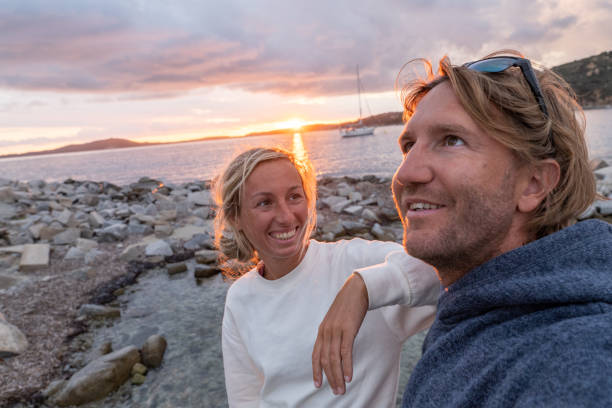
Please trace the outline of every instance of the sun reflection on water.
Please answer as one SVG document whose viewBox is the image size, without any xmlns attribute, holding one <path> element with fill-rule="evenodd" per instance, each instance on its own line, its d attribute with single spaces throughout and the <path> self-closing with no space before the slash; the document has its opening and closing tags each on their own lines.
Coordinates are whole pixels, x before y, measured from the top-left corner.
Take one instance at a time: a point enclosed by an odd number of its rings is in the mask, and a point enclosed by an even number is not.
<svg viewBox="0 0 612 408">
<path fill-rule="evenodd" d="M 297 132 L 293 134 L 293 146 L 292 150 L 298 160 L 303 161 L 307 160 L 308 157 L 307 152 L 304 146 L 302 137 L 301 133 Z"/>
</svg>

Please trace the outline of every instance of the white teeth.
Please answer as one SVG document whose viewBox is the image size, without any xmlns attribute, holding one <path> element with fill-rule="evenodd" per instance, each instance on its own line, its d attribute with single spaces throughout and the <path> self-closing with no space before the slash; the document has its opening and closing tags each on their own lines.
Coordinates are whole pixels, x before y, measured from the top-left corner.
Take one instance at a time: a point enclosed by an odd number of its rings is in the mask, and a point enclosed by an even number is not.
<svg viewBox="0 0 612 408">
<path fill-rule="evenodd" d="M 442 207 L 443 206 L 426 203 L 414 203 L 410 204 L 409 209 L 415 211 L 420 210 L 424 210 L 437 209 Z"/>
<path fill-rule="evenodd" d="M 297 230 L 298 229 L 293 230 L 288 232 L 282 233 L 271 234 L 274 238 L 284 240 L 290 239 L 291 238 L 296 234 Z"/>
</svg>

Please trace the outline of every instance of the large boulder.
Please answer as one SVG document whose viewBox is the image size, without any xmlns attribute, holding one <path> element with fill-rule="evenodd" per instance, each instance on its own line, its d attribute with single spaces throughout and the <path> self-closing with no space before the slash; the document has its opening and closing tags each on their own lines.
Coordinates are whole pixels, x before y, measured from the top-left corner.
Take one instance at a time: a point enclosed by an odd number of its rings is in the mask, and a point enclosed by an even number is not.
<svg viewBox="0 0 612 408">
<path fill-rule="evenodd" d="M 52 402 L 59 406 L 63 407 L 73 405 L 79 405 L 98 400 L 103 398 L 123 384 L 130 376 L 132 368 L 135 364 L 140 362 L 140 354 L 138 349 L 134 346 L 129 346 L 122 349 L 103 356 L 91 362 L 72 376 L 60 392 L 54 397 Z"/>
<path fill-rule="evenodd" d="M 142 361 L 146 366 L 151 368 L 155 368 L 160 366 L 166 349 L 167 343 L 164 337 L 160 335 L 152 335 L 147 339 L 143 345 L 141 350 L 142 356 Z"/>
<path fill-rule="evenodd" d="M 27 349 L 28 345 L 26 337 L 17 327 L 7 322 L 4 318 L 2 314 L 0 314 L 0 359 L 14 356 L 22 353 Z"/>
</svg>

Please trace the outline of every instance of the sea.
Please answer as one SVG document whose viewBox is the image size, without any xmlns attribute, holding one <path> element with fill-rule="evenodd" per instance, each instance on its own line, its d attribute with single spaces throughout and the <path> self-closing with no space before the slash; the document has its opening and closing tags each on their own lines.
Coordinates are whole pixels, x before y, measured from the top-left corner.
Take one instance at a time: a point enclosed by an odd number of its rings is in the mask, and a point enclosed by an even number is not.
<svg viewBox="0 0 612 408">
<path fill-rule="evenodd" d="M 318 176 L 352 176 L 357 177 L 365 175 L 391 176 L 402 160 L 397 144 L 397 139 L 403 126 L 387 126 L 377 128 L 374 135 L 349 138 L 341 138 L 336 130 L 288 134 L 268 135 L 151 146 L 0 159 L 0 178 L 23 181 L 40 180 L 51 181 L 80 180 L 107 181 L 119 185 L 131 184 L 146 176 L 167 183 L 181 183 L 197 180 L 210 180 L 219 174 L 227 163 L 237 154 L 251 147 L 264 146 L 279 146 L 293 151 L 299 156 L 309 158 L 313 164 Z M 593 109 L 585 111 L 587 123 L 586 134 L 591 158 L 603 159 L 612 165 L 612 109 Z"/>
</svg>

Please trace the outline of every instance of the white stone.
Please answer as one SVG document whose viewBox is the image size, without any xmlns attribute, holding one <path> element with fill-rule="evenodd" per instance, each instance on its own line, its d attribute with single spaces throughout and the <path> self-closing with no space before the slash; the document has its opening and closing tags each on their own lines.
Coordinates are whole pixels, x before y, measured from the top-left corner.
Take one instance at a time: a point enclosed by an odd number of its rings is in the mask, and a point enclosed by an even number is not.
<svg viewBox="0 0 612 408">
<path fill-rule="evenodd" d="M 69 225 L 71 220 L 73 216 L 73 214 L 70 210 L 66 209 L 60 213 L 55 216 L 56 220 L 60 222 L 62 225 L 67 226 Z"/>
<path fill-rule="evenodd" d="M 22 353 L 28 348 L 28 342 L 24 334 L 15 326 L 9 323 L 0 314 L 0 359 L 14 356 Z"/>
<path fill-rule="evenodd" d="M 331 210 L 335 213 L 341 213 L 344 209 L 346 207 L 349 205 L 350 205 L 350 201 L 348 199 L 344 199 L 343 201 L 338 202 L 331 206 Z"/>
<path fill-rule="evenodd" d="M 83 238 L 78 238 L 76 242 L 76 247 L 86 252 L 94 248 L 98 248 L 98 244 L 97 241 Z"/>
<path fill-rule="evenodd" d="M 343 209 L 343 212 L 348 214 L 351 215 L 356 216 L 360 214 L 363 210 L 363 207 L 358 205 L 351 205 L 353 206 L 349 206 Z"/>
<path fill-rule="evenodd" d="M 65 260 L 73 260 L 80 259 L 84 258 L 85 254 L 85 253 L 82 249 L 75 247 L 71 247 L 68 251 L 64 257 Z"/>
<path fill-rule="evenodd" d="M 104 218 L 101 215 L 94 211 L 89 214 L 89 222 L 91 226 L 95 228 L 99 228 L 103 226 L 104 222 Z"/>
<path fill-rule="evenodd" d="M 169 244 L 162 240 L 156 240 L 147 245 L 145 249 L 145 256 L 168 256 L 173 254 L 172 249 Z"/>
<path fill-rule="evenodd" d="M 49 244 L 25 244 L 21 257 L 19 268 L 22 271 L 31 271 L 47 267 L 49 262 L 49 256 L 50 248 Z"/>
<path fill-rule="evenodd" d="M 612 200 L 596 200 L 594 204 L 598 211 L 601 215 L 611 215 L 612 213 Z"/>
<path fill-rule="evenodd" d="M 204 226 L 187 225 L 183 227 L 175 229 L 170 238 L 186 241 L 190 239 L 196 234 L 205 234 L 207 233 L 212 236 L 214 235 L 214 228 L 211 220 L 206 220 L 206 225 Z"/>
<path fill-rule="evenodd" d="M 358 202 L 363 200 L 363 197 L 361 193 L 359 192 L 353 191 L 355 192 L 351 192 L 348 196 L 349 201 L 354 202 Z"/>
<path fill-rule="evenodd" d="M 212 201 L 212 197 L 210 191 L 206 190 L 205 191 L 201 191 L 192 193 L 189 193 L 187 197 L 187 201 L 194 204 L 202 206 L 208 206 L 213 204 Z"/>
<path fill-rule="evenodd" d="M 64 231 L 59 233 L 53 237 L 53 243 L 57 245 L 64 245 L 75 244 L 77 239 L 80 237 L 80 230 L 76 228 L 69 228 Z"/>
<path fill-rule="evenodd" d="M 374 222 L 379 222 L 379 219 L 377 215 L 371 209 L 367 208 L 365 208 L 361 214 L 362 217 L 366 220 Z"/>
</svg>

